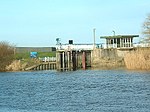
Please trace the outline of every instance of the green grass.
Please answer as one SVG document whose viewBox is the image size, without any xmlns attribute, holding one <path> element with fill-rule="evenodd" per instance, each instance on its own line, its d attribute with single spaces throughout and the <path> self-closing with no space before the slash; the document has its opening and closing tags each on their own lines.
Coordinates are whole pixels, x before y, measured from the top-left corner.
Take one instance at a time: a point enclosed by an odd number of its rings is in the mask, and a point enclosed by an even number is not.
<svg viewBox="0 0 150 112">
<path fill-rule="evenodd" d="M 27 63 L 27 66 L 25 67 L 29 67 L 40 63 L 39 59 L 38 61 L 39 56 L 40 58 L 49 57 L 55 57 L 56 56 L 56 52 L 52 51 L 54 52 L 38 52 L 37 59 L 32 58 L 30 58 L 30 52 L 22 53 L 16 53 L 15 56 L 16 61 L 17 60 L 21 60 L 22 65 L 23 64 Z"/>
<path fill-rule="evenodd" d="M 56 52 L 39 52 L 38 55 L 38 57 L 56 57 Z"/>
<path fill-rule="evenodd" d="M 38 52 L 37 58 L 38 57 L 42 57 L 40 58 L 45 57 L 55 57 L 56 56 L 56 52 Z M 28 52 L 24 53 L 16 53 L 15 55 L 15 59 L 30 59 L 30 53 Z"/>
</svg>

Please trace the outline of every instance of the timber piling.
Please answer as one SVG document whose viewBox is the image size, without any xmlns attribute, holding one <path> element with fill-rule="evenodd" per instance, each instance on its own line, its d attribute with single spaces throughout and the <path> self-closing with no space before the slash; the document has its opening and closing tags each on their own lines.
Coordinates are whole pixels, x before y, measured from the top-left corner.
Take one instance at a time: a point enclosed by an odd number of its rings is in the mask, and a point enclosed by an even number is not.
<svg viewBox="0 0 150 112">
<path fill-rule="evenodd" d="M 29 71 L 32 70 L 36 71 L 41 70 L 56 70 L 56 62 L 45 62 L 41 63 L 37 65 L 32 66 L 25 69 L 25 71 Z"/>
<path fill-rule="evenodd" d="M 87 67 L 91 67 L 91 51 L 89 50 L 84 50 L 80 51 L 74 50 L 57 50 L 56 55 L 56 67 L 57 71 L 74 71 L 78 69 L 84 69 L 84 71 Z"/>
</svg>

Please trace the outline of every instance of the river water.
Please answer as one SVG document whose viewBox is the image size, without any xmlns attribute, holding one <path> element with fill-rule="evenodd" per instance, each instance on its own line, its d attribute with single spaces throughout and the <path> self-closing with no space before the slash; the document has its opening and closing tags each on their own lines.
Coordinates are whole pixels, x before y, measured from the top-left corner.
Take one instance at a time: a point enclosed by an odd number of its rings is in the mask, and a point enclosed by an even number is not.
<svg viewBox="0 0 150 112">
<path fill-rule="evenodd" d="M 150 72 L 142 71 L 113 70 L 88 70 L 84 71 L 80 70 L 78 71 L 65 72 L 49 71 L 27 72 L 20 72 L 0 73 L 0 112 L 150 112 Z"/>
</svg>

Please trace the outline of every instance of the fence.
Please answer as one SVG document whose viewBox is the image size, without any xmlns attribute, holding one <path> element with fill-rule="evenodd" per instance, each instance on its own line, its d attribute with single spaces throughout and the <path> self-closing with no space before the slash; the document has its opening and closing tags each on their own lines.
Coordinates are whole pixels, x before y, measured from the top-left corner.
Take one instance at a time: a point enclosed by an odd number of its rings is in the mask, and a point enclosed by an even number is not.
<svg viewBox="0 0 150 112">
<path fill-rule="evenodd" d="M 45 62 L 56 62 L 56 57 L 45 57 L 43 58 L 39 58 L 40 61 Z"/>
</svg>

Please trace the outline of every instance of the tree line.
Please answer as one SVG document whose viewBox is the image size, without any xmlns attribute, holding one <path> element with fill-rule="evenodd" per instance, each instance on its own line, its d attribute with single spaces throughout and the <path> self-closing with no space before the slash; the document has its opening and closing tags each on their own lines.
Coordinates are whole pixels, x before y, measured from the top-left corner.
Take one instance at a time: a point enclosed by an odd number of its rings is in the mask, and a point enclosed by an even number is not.
<svg viewBox="0 0 150 112">
<path fill-rule="evenodd" d="M 144 39 L 142 40 L 146 43 L 150 44 L 150 15 L 149 13 L 145 20 L 143 24 L 143 32 L 142 32 L 144 35 Z"/>
</svg>

